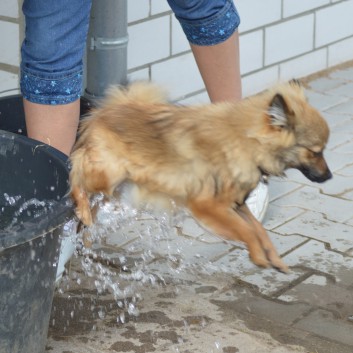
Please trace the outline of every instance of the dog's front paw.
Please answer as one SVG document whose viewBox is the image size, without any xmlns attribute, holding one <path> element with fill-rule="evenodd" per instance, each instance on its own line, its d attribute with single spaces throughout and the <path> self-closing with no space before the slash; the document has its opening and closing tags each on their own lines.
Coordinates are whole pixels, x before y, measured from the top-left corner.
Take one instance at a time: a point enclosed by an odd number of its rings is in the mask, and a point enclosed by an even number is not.
<svg viewBox="0 0 353 353">
<path fill-rule="evenodd" d="M 250 252 L 250 258 L 252 262 L 256 265 L 260 267 L 267 268 L 269 268 L 271 265 L 266 256 L 265 252 L 261 251 L 255 251 L 257 252 L 251 251 Z"/>
<path fill-rule="evenodd" d="M 271 251 L 267 251 L 266 254 L 269 261 L 273 268 L 277 269 L 279 271 L 284 273 L 288 273 L 290 272 L 289 268 L 283 261 L 276 252 Z"/>
<path fill-rule="evenodd" d="M 76 215 L 82 223 L 86 226 L 91 226 L 93 222 L 90 208 L 85 206 L 86 205 L 78 205 L 75 211 Z"/>
<path fill-rule="evenodd" d="M 288 273 L 289 272 L 289 268 L 288 267 L 279 256 L 276 252 L 270 250 L 264 249 L 260 249 L 264 251 L 262 251 L 250 252 L 250 257 L 253 263 L 256 265 L 260 267 L 267 268 L 272 267 L 279 271 L 284 273 Z"/>
</svg>

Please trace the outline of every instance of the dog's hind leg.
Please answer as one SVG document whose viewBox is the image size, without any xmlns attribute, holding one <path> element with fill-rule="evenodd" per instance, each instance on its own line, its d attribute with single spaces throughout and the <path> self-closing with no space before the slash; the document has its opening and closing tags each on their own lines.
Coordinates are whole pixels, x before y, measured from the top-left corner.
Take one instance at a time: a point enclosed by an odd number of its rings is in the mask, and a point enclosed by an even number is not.
<svg viewBox="0 0 353 353">
<path fill-rule="evenodd" d="M 264 249 L 259 239 L 256 234 L 256 230 L 252 224 L 247 222 L 228 205 L 213 199 L 207 200 L 188 200 L 188 207 L 199 221 L 217 234 L 227 239 L 237 241 L 241 241 L 247 244 L 251 260 L 257 265 L 263 267 L 269 267 L 270 265 Z"/>
<path fill-rule="evenodd" d="M 262 247 L 265 251 L 266 255 L 272 266 L 282 272 L 286 273 L 289 271 L 287 266 L 282 260 L 278 254 L 268 235 L 266 231 L 261 224 L 253 215 L 246 204 L 244 204 L 238 208 L 238 212 L 242 215 L 242 217 L 247 219 L 247 221 L 251 223 L 255 229 L 259 240 L 262 245 Z"/>
</svg>

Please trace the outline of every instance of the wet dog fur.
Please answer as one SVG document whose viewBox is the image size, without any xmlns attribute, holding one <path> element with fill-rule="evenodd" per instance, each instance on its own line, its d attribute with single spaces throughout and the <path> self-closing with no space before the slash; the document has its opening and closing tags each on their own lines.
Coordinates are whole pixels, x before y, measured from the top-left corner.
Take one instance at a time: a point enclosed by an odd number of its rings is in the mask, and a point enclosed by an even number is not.
<svg viewBox="0 0 353 353">
<path fill-rule="evenodd" d="M 329 136 L 328 126 L 318 111 L 307 102 L 303 89 L 297 82 L 279 84 L 260 94 L 235 103 L 228 102 L 187 107 L 170 104 L 162 90 L 153 83 L 132 83 L 129 88 L 111 88 L 100 107 L 96 109 L 81 123 L 79 137 L 71 156 L 72 168 L 70 174 L 71 195 L 74 201 L 78 218 L 88 227 L 93 222 L 89 198 L 94 194 L 103 192 L 109 198 L 125 180 L 134 183 L 140 191 L 140 198 L 150 201 L 157 195 L 172 199 L 178 204 L 187 207 L 199 222 L 215 233 L 227 239 L 246 243 L 251 259 L 257 266 L 272 267 L 287 273 L 288 268 L 281 259 L 263 227 L 250 212 L 245 202 L 249 194 L 257 185 L 263 176 L 283 176 L 286 168 L 296 168 L 313 182 L 322 182 L 332 177 L 323 155 Z"/>
</svg>

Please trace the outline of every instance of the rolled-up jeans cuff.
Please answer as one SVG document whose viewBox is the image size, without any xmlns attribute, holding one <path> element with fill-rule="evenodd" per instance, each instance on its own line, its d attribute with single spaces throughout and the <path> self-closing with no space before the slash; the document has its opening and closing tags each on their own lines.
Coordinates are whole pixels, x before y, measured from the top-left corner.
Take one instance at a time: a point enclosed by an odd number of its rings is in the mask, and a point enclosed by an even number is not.
<svg viewBox="0 0 353 353">
<path fill-rule="evenodd" d="M 64 75 L 60 74 L 60 75 L 54 74 L 40 75 L 25 68 L 21 67 L 21 77 L 20 81 L 21 91 L 24 98 L 29 101 L 35 103 L 49 105 L 53 105 L 68 104 L 75 101 L 80 98 L 82 91 L 83 74 L 82 69 L 71 72 Z"/>
<path fill-rule="evenodd" d="M 240 23 L 240 17 L 234 5 L 233 1 L 227 1 L 223 9 L 215 15 L 207 19 L 194 21 L 185 19 L 178 17 L 178 19 L 189 42 L 196 45 L 205 46 L 215 45 L 223 42 L 229 38 L 237 29 Z"/>
</svg>

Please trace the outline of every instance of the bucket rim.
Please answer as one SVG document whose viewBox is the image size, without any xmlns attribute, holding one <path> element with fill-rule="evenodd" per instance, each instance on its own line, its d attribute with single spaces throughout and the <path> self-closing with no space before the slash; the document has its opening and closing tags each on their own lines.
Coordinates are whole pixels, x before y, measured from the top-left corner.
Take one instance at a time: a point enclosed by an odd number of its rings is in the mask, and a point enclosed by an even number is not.
<svg viewBox="0 0 353 353">
<path fill-rule="evenodd" d="M 35 219 L 27 221 L 22 224 L 10 229 L 0 230 L 0 252 L 4 251 L 9 248 L 23 244 L 34 240 L 63 226 L 68 221 L 74 217 L 74 210 L 72 202 L 66 193 L 60 200 L 56 201 L 53 207 L 52 207 L 44 214 Z M 68 157 L 58 150 L 46 144 L 28 137 L 4 130 L 0 130 L 0 137 L 7 139 L 14 139 L 33 149 L 33 153 L 39 152 L 43 153 L 49 157 L 54 158 L 56 162 L 69 172 L 68 161 Z M 37 229 L 41 229 L 40 233 Z"/>
</svg>

